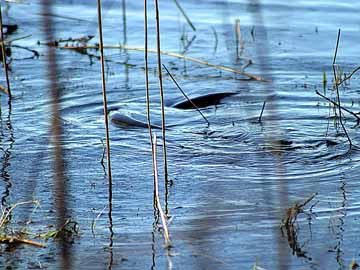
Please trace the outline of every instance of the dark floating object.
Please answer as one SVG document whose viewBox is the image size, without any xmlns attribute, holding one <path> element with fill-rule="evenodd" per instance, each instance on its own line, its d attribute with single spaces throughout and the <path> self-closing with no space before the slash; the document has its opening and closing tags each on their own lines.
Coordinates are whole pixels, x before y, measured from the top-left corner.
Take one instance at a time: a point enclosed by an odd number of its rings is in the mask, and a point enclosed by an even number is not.
<svg viewBox="0 0 360 270">
<path fill-rule="evenodd" d="M 116 110 L 116 107 L 109 110 L 110 118 L 111 123 L 119 127 L 126 127 L 148 128 L 147 120 L 145 116 L 137 113 L 132 113 L 121 110 L 115 112 L 111 112 L 110 111 Z M 222 93 L 217 93 L 209 94 L 192 98 L 189 100 L 182 101 L 171 105 L 171 107 L 181 109 L 194 109 L 194 103 L 197 108 L 202 108 L 210 106 L 219 104 L 222 99 L 229 96 L 237 94 L 233 92 L 224 92 Z M 152 124 L 151 127 L 155 129 L 161 129 L 161 126 Z"/>
<path fill-rule="evenodd" d="M 221 93 L 216 93 L 204 95 L 196 97 L 190 99 L 191 101 L 187 100 L 181 101 L 172 105 L 171 107 L 181 109 L 195 109 L 192 103 L 193 103 L 199 108 L 204 108 L 210 106 L 220 104 L 221 100 L 225 98 L 237 94 L 233 92 L 223 92 Z"/>
<path fill-rule="evenodd" d="M 3 29 L 6 31 L 4 31 L 6 35 L 9 35 L 15 32 L 16 30 L 17 32 L 18 26 L 17 24 L 3 24 Z"/>
<path fill-rule="evenodd" d="M 325 142 L 326 146 L 331 147 L 329 146 L 334 146 L 340 144 L 338 142 L 328 139 L 326 139 Z"/>
</svg>

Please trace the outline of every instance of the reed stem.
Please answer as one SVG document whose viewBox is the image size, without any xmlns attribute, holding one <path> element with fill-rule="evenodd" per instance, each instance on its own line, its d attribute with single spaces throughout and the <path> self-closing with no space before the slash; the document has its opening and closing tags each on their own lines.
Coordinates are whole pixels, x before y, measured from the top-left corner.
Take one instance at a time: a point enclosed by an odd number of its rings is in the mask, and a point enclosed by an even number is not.
<svg viewBox="0 0 360 270">
<path fill-rule="evenodd" d="M 342 108 L 340 99 L 338 78 L 337 77 L 336 70 L 335 65 L 336 67 L 336 60 L 338 49 L 340 38 L 341 33 L 341 29 L 339 29 L 338 32 L 336 45 L 334 55 L 332 66 L 333 70 L 334 81 L 335 85 L 337 100 L 339 115 L 339 121 L 346 136 L 348 140 L 349 144 L 349 150 L 351 150 L 352 146 L 352 142 L 350 137 L 347 131 L 343 122 L 341 108 Z"/>
<path fill-rule="evenodd" d="M 195 109 L 196 109 L 206 122 L 209 128 L 210 124 L 210 123 L 193 101 L 190 99 L 180 86 L 172 75 L 166 67 L 167 66 L 163 65 L 164 68 L 172 80 L 183 95 L 192 105 L 194 108 Z"/>
<path fill-rule="evenodd" d="M 144 0 L 144 44 L 145 48 L 144 52 L 145 68 L 145 77 L 146 97 L 146 110 L 147 120 L 149 135 L 150 142 L 152 154 L 152 158 L 154 154 L 153 149 L 153 144 L 152 127 L 151 123 L 150 106 L 150 99 L 149 82 L 149 78 L 148 57 L 148 26 L 147 5 L 147 0 Z M 155 171 L 152 172 L 155 174 Z"/>
<path fill-rule="evenodd" d="M 6 59 L 6 52 L 4 39 L 3 28 L 2 12 L 1 3 L 0 4 L 0 27 L 1 43 L 2 61 L 4 66 L 4 70 L 6 79 L 7 87 L 7 92 L 9 96 L 10 101 L 12 97 L 11 92 L 9 76 L 8 71 L 8 67 Z"/>
<path fill-rule="evenodd" d="M 317 90 L 316 89 L 316 94 L 323 98 L 337 107 L 339 107 L 339 104 L 335 102 L 329 98 L 322 94 Z M 342 106 L 341 105 L 341 109 L 347 112 L 356 118 L 357 122 L 358 125 L 360 122 L 360 116 L 357 115 L 357 114 Z"/>
<path fill-rule="evenodd" d="M 228 72 L 234 73 L 235 74 L 244 76 L 251 80 L 253 80 L 265 82 L 269 82 L 269 80 L 263 77 L 239 70 L 235 69 L 225 66 L 215 64 L 196 58 L 177 53 L 165 51 L 160 51 L 160 54 L 165 55 L 172 57 L 189 61 L 210 67 Z M 120 49 L 132 51 L 144 51 L 144 48 L 127 46 L 119 45 L 104 45 L 103 48 L 106 49 Z M 64 49 L 76 50 L 85 49 L 99 49 L 99 46 L 95 45 L 73 46 L 56 46 L 57 48 Z M 158 50 L 154 49 L 147 49 L 148 53 L 158 53 Z M 251 59 L 244 57 L 240 57 L 248 62 L 252 63 Z"/>
<path fill-rule="evenodd" d="M 196 28 L 195 27 L 188 16 L 187 15 L 177 0 L 174 0 L 175 3 L 177 7 L 186 20 L 187 22 L 194 32 L 196 32 Z"/>
<path fill-rule="evenodd" d="M 154 154 L 153 156 L 154 172 L 154 177 L 155 183 L 154 181 L 155 196 L 156 202 L 163 228 L 164 234 L 165 243 L 166 247 L 171 247 L 170 236 L 167 223 L 167 218 L 163 210 L 162 210 L 159 193 L 158 172 L 157 157 L 156 153 L 157 143 L 156 133 L 154 133 L 153 140 L 153 150 L 152 150 Z"/>
<path fill-rule="evenodd" d="M 159 9 L 158 0 L 154 0 L 155 2 L 156 23 L 157 45 L 157 56 L 158 72 L 158 76 L 160 92 L 161 111 L 162 121 L 162 133 L 163 151 L 164 171 L 165 189 L 167 195 L 168 187 L 168 170 L 167 159 L 166 138 L 166 132 L 165 113 L 164 96 L 163 85 L 162 74 L 161 53 L 160 31 L 160 26 Z"/>
<path fill-rule="evenodd" d="M 112 177 L 111 168 L 110 147 L 109 124 L 108 117 L 106 88 L 105 71 L 105 64 L 104 55 L 103 42 L 102 21 L 101 4 L 101 0 L 97 0 L 98 21 L 99 41 L 100 54 L 101 64 L 101 73 L 102 87 L 103 105 L 104 121 L 105 125 L 106 139 L 106 148 L 107 166 L 107 170 L 109 185 L 108 189 L 109 201 L 109 210 L 111 213 L 112 203 Z M 112 229 L 110 225 L 110 232 L 112 235 Z"/>
<path fill-rule="evenodd" d="M 259 114 L 258 122 L 261 123 L 263 113 L 265 108 L 266 103 L 266 99 L 263 103 L 263 104 L 260 115 Z"/>
</svg>

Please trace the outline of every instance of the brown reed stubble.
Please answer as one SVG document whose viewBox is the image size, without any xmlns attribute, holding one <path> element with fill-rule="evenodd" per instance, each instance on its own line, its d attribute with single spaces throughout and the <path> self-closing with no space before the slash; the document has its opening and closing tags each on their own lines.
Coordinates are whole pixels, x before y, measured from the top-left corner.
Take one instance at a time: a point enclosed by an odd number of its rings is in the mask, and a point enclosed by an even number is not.
<svg viewBox="0 0 360 270">
<path fill-rule="evenodd" d="M 50 83 L 51 105 L 52 118 L 51 129 L 52 140 L 54 147 L 54 187 L 53 191 L 54 193 L 55 207 L 57 218 L 57 227 L 60 228 L 65 224 L 68 214 L 68 210 L 66 198 L 67 189 L 65 171 L 65 162 L 63 158 L 62 139 L 63 141 L 63 131 L 60 114 L 60 104 L 61 90 L 57 79 L 58 69 L 55 48 L 48 47 L 47 60 L 47 76 Z M 69 251 L 64 234 L 60 240 L 61 247 L 61 265 L 62 269 L 71 269 L 71 254 Z M 52 18 L 51 16 L 44 16 L 43 19 L 44 34 L 47 41 L 54 40 L 54 30 Z M 51 14 L 51 0 L 42 0 L 42 14 Z"/>
<path fill-rule="evenodd" d="M 110 234 L 111 241 L 113 236 L 112 223 L 112 214 L 111 216 L 112 210 L 112 173 L 111 168 L 110 145 L 109 124 L 107 110 L 108 112 L 107 105 L 106 87 L 105 72 L 105 66 L 104 53 L 103 42 L 102 23 L 101 0 L 98 0 L 97 3 L 98 21 L 99 43 L 100 52 L 101 66 L 102 93 L 103 99 L 103 107 L 104 119 L 106 138 L 106 146 L 107 168 L 108 179 L 109 213 L 109 226 Z"/>
<path fill-rule="evenodd" d="M 9 96 L 10 101 L 12 97 L 11 93 L 9 76 L 8 71 L 8 67 L 6 59 L 6 54 L 4 37 L 3 32 L 3 26 L 2 13 L 1 2 L 0 5 L 0 25 L 1 43 L 2 57 L 2 61 L 4 66 L 4 70 L 6 79 L 7 87 L 7 92 Z"/>
</svg>

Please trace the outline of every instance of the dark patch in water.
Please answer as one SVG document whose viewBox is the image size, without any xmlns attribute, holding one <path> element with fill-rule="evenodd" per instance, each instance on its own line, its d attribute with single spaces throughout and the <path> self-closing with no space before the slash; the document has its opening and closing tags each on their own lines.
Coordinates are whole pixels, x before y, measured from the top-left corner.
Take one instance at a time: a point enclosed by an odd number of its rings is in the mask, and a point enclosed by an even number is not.
<svg viewBox="0 0 360 270">
<path fill-rule="evenodd" d="M 216 93 L 204 95 L 192 98 L 189 100 L 182 101 L 174 104 L 170 107 L 181 109 L 195 109 L 192 103 L 193 103 L 199 108 L 204 108 L 210 106 L 220 104 L 221 100 L 225 98 L 237 94 L 233 92 L 224 92 L 222 93 Z"/>
</svg>

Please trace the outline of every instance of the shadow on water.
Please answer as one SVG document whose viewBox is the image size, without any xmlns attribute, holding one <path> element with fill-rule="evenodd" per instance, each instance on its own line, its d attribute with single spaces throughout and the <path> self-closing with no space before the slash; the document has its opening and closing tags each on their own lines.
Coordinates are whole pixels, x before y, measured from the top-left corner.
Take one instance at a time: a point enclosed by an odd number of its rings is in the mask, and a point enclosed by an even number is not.
<svg viewBox="0 0 360 270">
<path fill-rule="evenodd" d="M 112 207 L 112 192 L 110 189 L 108 199 L 109 197 L 108 205 L 109 209 L 108 213 L 109 225 L 109 233 L 110 231 L 109 240 L 109 245 L 108 247 L 109 251 L 109 255 L 108 270 L 114 269 L 113 268 L 114 259 L 113 256 L 114 256 L 113 251 L 114 240 L 113 239 L 114 235 L 113 226 Z M 110 187 L 111 189 L 111 186 Z"/>
</svg>

